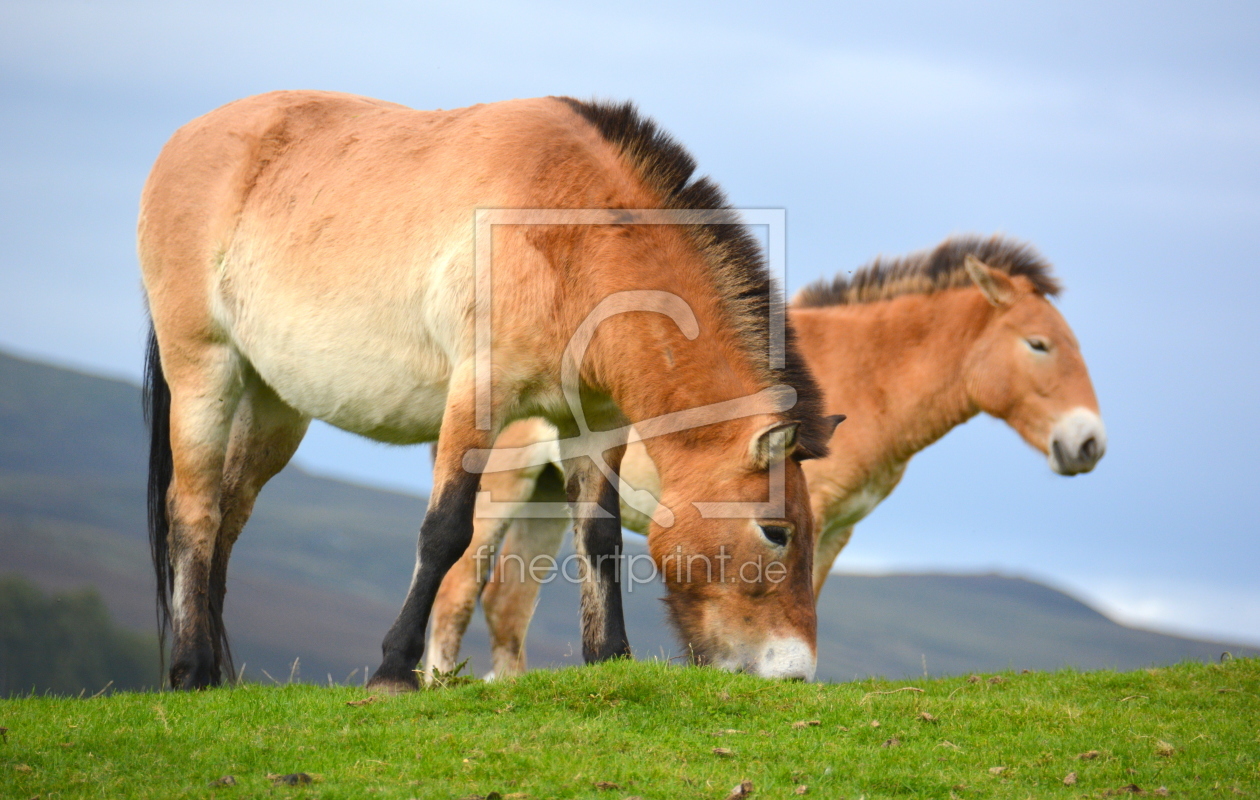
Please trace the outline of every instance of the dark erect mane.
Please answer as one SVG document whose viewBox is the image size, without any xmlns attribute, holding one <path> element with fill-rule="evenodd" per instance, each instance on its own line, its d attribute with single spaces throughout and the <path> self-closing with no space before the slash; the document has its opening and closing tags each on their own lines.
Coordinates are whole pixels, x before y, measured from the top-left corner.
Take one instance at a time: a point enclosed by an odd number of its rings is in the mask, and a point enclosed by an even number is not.
<svg viewBox="0 0 1260 800">
<path fill-rule="evenodd" d="M 1061 290 L 1061 285 L 1053 275 L 1051 265 L 1030 245 L 996 235 L 986 238 L 969 235 L 949 238 L 935 248 L 892 259 L 879 257 L 847 277 L 842 274 L 832 279 L 821 279 L 803 288 L 793 300 L 794 307 L 814 307 L 868 303 L 908 294 L 921 294 L 974 285 L 964 266 L 966 255 L 973 255 L 988 266 L 1011 276 L 1023 276 L 1030 280 L 1037 293 L 1054 298 Z"/>
<path fill-rule="evenodd" d="M 832 427 L 823 422 L 821 393 L 797 349 L 790 326 L 786 331 L 784 368 L 771 370 L 768 363 L 771 303 L 782 303 L 780 288 L 772 284 L 761 248 L 743 224 L 687 225 L 688 232 L 710 266 L 730 320 L 752 362 L 761 366 L 768 384 L 782 383 L 793 387 L 797 393 L 797 405 L 787 415 L 800 423 L 797 440 L 810 457 L 825 456 Z M 564 97 L 558 98 L 594 126 L 624 156 L 641 180 L 661 198 L 662 208 L 721 211 L 731 209 L 720 186 L 707 177 L 693 178 L 697 163 L 684 147 L 647 117 L 640 115 L 633 103 L 586 102 Z M 731 221 L 739 219 L 733 211 Z"/>
</svg>

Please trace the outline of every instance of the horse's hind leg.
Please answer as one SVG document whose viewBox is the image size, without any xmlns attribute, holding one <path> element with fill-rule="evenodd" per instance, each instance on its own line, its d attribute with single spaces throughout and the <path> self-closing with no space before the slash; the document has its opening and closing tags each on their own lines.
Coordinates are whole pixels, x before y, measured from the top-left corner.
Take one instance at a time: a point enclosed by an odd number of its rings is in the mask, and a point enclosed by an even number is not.
<svg viewBox="0 0 1260 800">
<path fill-rule="evenodd" d="M 221 524 L 221 499 L 224 466 L 233 419 L 242 391 L 240 357 L 230 347 L 218 344 L 201 343 L 163 349 L 161 366 L 170 391 L 169 434 L 171 480 L 166 492 L 168 530 L 156 546 L 161 547 L 171 569 L 171 625 L 173 635 L 169 681 L 174 688 L 193 689 L 219 684 L 221 663 L 216 642 L 223 634 L 211 608 L 209 590 L 212 563 Z"/>
<path fill-rule="evenodd" d="M 298 447 L 309 425 L 309 418 L 287 405 L 250 369 L 246 367 L 243 393 L 233 420 L 225 463 L 220 505 L 221 523 L 211 563 L 209 604 L 212 623 L 218 627 L 220 634 L 213 642 L 217 662 L 232 675 L 233 664 L 222 621 L 228 563 L 234 545 L 252 512 L 256 498 L 265 484 L 287 464 Z"/>
<path fill-rule="evenodd" d="M 513 521 L 501 541 L 493 570 L 480 596 L 490 636 L 493 674 L 497 679 L 522 674 L 526 668 L 525 637 L 534 612 L 542 575 L 548 575 L 549 567 L 558 570 L 555 558 L 570 520 L 566 517 L 519 518 Z M 548 467 L 537 476 L 531 501 L 541 503 L 562 503 L 565 499 L 564 479 L 558 468 Z M 559 573 L 551 570 L 550 578 L 554 579 Z"/>
</svg>

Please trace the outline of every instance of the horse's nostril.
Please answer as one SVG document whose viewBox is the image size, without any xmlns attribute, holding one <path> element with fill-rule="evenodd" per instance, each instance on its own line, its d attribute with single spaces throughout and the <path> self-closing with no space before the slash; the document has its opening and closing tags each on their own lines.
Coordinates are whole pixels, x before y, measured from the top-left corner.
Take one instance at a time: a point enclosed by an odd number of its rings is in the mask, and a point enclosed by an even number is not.
<svg viewBox="0 0 1260 800">
<path fill-rule="evenodd" d="M 1098 446 L 1095 437 L 1090 436 L 1081 446 L 1080 451 L 1080 456 L 1083 461 L 1091 462 L 1094 461 L 1097 455 Z"/>
</svg>

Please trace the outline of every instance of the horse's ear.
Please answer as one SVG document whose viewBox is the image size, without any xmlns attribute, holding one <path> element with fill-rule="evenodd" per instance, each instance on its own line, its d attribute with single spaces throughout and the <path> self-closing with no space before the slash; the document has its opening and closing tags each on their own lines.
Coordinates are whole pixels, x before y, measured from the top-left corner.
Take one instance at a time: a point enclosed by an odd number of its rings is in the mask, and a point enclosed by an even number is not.
<svg viewBox="0 0 1260 800">
<path fill-rule="evenodd" d="M 830 430 L 827 437 L 829 439 L 834 433 L 839 424 L 846 420 L 847 416 L 843 414 L 838 414 L 825 417 L 826 422 L 830 425 Z"/>
<path fill-rule="evenodd" d="M 1015 286 L 1007 275 L 991 268 L 973 255 L 968 253 L 964 260 L 964 266 L 968 274 L 989 302 L 996 307 L 1002 307 L 1010 304 L 1014 298 L 1016 293 Z"/>
<path fill-rule="evenodd" d="M 773 424 L 757 432 L 750 441 L 750 458 L 755 469 L 764 469 L 774 464 L 782 462 L 791 455 L 796 448 L 798 423 L 794 422 Z"/>
</svg>

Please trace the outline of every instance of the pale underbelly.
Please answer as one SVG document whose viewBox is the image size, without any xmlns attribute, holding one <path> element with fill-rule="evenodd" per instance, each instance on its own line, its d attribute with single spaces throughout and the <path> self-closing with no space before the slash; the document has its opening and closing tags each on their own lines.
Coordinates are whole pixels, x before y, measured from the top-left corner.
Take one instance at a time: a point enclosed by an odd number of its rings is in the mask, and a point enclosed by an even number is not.
<svg viewBox="0 0 1260 800">
<path fill-rule="evenodd" d="M 301 313 L 235 313 L 226 324 L 238 352 L 285 403 L 307 416 L 378 441 L 402 445 L 435 440 L 440 429 L 454 367 L 447 353 L 460 350 L 458 342 L 442 341 L 427 324 L 396 314 L 373 314 L 371 308 L 342 308 L 336 314 L 306 306 Z"/>
<path fill-rule="evenodd" d="M 282 359 L 265 356 L 251 360 L 260 374 L 285 402 L 304 414 L 348 431 L 379 441 L 397 444 L 408 444 L 436 440 L 441 424 L 448 391 L 445 375 L 427 375 L 399 359 L 350 357 L 338 358 L 323 354 L 317 359 L 289 356 Z"/>
</svg>

